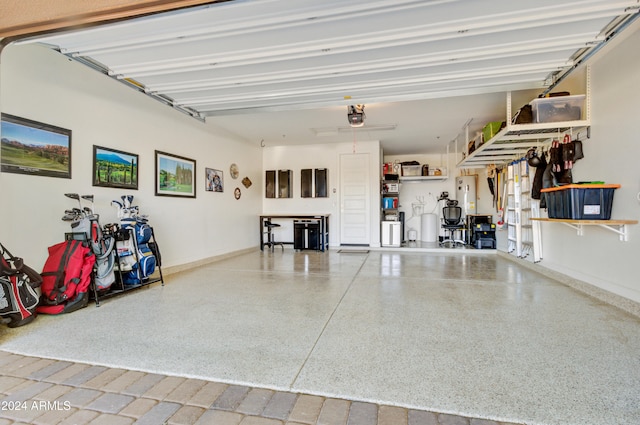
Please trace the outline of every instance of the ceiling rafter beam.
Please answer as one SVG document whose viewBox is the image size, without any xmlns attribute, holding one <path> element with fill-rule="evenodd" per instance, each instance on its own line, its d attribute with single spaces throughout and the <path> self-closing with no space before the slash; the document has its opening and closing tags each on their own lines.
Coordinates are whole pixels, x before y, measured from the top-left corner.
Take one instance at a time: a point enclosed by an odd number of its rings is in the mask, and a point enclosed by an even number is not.
<svg viewBox="0 0 640 425">
<path fill-rule="evenodd" d="M 473 49 L 468 49 L 430 54 L 380 59 L 288 70 L 282 71 L 264 72 L 196 81 L 189 81 L 176 84 L 167 83 L 149 84 L 148 89 L 154 91 L 179 91 L 230 86 L 260 82 L 295 81 L 325 77 L 329 75 L 364 75 L 382 72 L 440 66 L 455 63 L 460 64 L 488 60 L 496 61 L 502 59 L 522 57 L 545 53 L 575 49 L 584 46 L 584 39 L 580 38 L 563 39 L 561 40 L 546 40 L 541 42 L 511 43 L 504 45 L 494 45 Z M 188 67 L 183 68 L 181 72 L 199 71 L 213 68 L 220 69 L 233 66 L 231 63 L 221 67 L 214 65 L 192 69 Z M 145 75 L 131 74 L 131 78 L 139 78 Z M 567 62 L 566 66 L 572 66 L 572 62 Z M 151 75 L 165 75 L 160 72 Z"/>
</svg>

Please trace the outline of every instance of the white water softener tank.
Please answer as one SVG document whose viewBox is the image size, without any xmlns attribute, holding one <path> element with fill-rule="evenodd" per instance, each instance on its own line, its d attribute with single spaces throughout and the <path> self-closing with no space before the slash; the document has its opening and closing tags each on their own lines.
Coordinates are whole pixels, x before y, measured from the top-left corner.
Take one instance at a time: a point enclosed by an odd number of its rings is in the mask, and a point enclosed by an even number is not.
<svg viewBox="0 0 640 425">
<path fill-rule="evenodd" d="M 421 242 L 436 242 L 438 238 L 438 215 L 431 213 L 426 213 L 421 215 Z"/>
<path fill-rule="evenodd" d="M 476 214 L 476 203 L 477 199 L 476 188 L 476 183 L 477 175 L 469 175 L 467 176 L 460 176 L 456 177 L 456 195 L 455 199 L 458 200 L 458 204 L 462 209 L 462 218 L 464 219 L 467 215 Z"/>
</svg>

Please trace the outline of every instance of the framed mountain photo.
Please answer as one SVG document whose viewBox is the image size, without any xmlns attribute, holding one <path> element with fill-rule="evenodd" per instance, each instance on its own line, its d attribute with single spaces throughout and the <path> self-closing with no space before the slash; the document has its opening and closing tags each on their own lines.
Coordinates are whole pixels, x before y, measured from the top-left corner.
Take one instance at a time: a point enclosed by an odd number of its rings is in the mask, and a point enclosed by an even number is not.
<svg viewBox="0 0 640 425">
<path fill-rule="evenodd" d="M 0 152 L 2 172 L 63 178 L 71 178 L 71 130 L 3 113 L 1 116 L 0 133 L 2 135 Z"/>
<path fill-rule="evenodd" d="M 135 154 L 94 145 L 93 148 L 93 186 L 118 188 L 138 190 L 138 179 L 139 157 Z"/>
</svg>

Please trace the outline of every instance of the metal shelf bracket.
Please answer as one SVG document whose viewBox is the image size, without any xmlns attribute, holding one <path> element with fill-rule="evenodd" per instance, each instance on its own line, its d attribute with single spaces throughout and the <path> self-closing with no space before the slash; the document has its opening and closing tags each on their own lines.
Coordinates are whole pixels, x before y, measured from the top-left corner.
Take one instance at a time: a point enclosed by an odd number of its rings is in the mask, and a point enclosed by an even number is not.
<svg viewBox="0 0 640 425">
<path fill-rule="evenodd" d="M 598 226 L 614 233 L 618 235 L 620 241 L 629 241 L 628 225 L 632 224 L 637 224 L 638 220 L 613 220 L 605 221 L 604 219 L 602 223 L 590 221 L 583 223 L 576 222 L 579 220 L 550 219 L 546 218 L 534 218 L 531 220 L 555 222 L 561 223 L 577 231 L 577 236 L 584 236 L 584 226 Z"/>
<path fill-rule="evenodd" d="M 626 224 L 608 225 L 610 224 L 598 224 L 599 227 L 606 229 L 619 235 L 619 241 L 628 241 L 628 225 Z M 584 236 L 584 224 L 574 224 L 565 222 L 564 224 L 572 228 L 577 231 L 577 236 Z"/>
</svg>

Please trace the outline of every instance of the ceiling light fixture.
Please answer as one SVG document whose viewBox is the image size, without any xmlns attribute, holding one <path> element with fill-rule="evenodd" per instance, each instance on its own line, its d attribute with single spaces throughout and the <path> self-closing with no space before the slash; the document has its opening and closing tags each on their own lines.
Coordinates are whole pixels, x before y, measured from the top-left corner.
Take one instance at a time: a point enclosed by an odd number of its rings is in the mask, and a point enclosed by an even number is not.
<svg viewBox="0 0 640 425">
<path fill-rule="evenodd" d="M 357 105 L 348 105 L 348 120 L 351 127 L 360 127 L 364 126 L 364 121 L 366 117 L 364 113 L 364 109 L 365 105 L 361 104 Z"/>
</svg>

